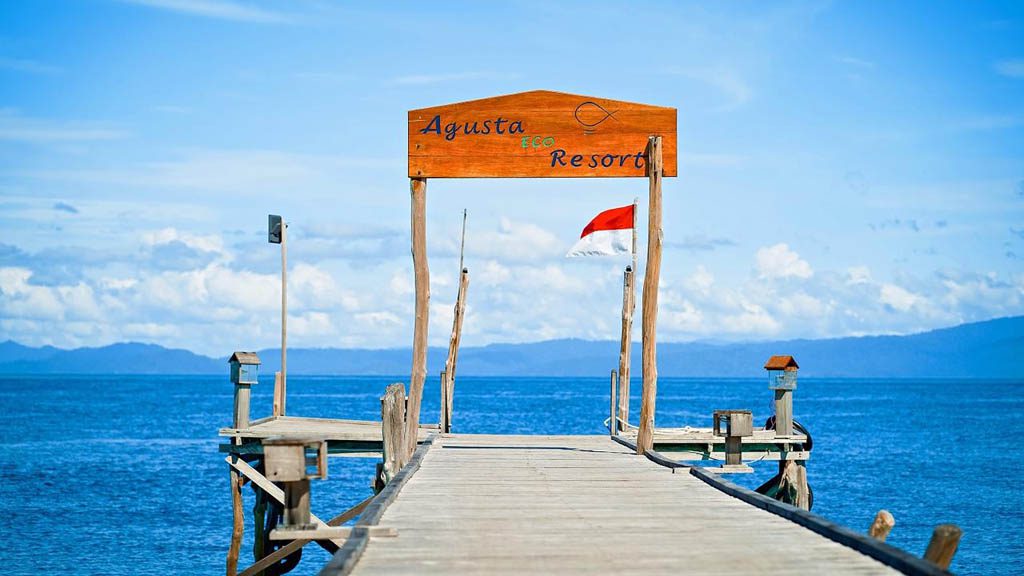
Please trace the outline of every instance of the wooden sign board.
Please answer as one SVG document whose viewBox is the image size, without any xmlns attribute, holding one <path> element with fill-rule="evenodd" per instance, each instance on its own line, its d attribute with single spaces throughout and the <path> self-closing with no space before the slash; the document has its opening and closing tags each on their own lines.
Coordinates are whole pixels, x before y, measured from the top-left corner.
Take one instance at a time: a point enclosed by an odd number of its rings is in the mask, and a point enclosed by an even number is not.
<svg viewBox="0 0 1024 576">
<path fill-rule="evenodd" d="M 677 109 L 549 91 L 526 92 L 409 111 L 409 178 L 535 177 L 645 177 L 645 152 L 650 135 L 660 135 L 663 139 L 664 176 L 677 176 Z"/>
</svg>

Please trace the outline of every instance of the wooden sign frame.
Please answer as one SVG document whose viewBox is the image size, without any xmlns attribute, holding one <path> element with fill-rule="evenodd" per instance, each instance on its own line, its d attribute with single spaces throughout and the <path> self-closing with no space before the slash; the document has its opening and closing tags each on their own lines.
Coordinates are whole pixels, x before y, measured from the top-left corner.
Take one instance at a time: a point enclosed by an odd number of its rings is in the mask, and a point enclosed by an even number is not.
<svg viewBox="0 0 1024 576">
<path fill-rule="evenodd" d="M 426 186 L 428 178 L 488 178 L 647 177 L 649 185 L 647 258 L 643 285 L 642 336 L 643 384 L 637 446 L 638 455 L 653 448 L 654 414 L 657 380 L 655 339 L 662 242 L 661 178 L 677 176 L 677 109 L 566 93 L 538 90 L 408 111 L 408 175 L 411 180 L 411 229 L 415 292 L 415 312 L 412 365 L 406 419 L 406 455 L 410 457 L 416 447 L 423 388 L 426 376 L 427 333 L 429 316 L 429 270 L 426 251 Z M 623 338 L 630 338 L 624 327 Z"/>
</svg>

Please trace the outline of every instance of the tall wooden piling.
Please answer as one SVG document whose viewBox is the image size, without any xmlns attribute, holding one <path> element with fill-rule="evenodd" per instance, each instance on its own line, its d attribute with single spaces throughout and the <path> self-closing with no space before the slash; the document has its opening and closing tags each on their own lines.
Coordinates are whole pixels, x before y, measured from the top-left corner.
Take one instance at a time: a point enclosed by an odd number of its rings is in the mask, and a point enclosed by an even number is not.
<svg viewBox="0 0 1024 576">
<path fill-rule="evenodd" d="M 461 268 L 460 281 L 454 311 L 453 327 L 450 339 L 448 353 L 441 383 L 444 391 L 442 395 L 445 403 L 442 407 L 442 413 L 441 431 L 447 433 L 451 431 L 451 421 L 453 406 L 454 387 L 458 355 L 461 339 L 461 333 L 465 309 L 465 303 L 469 280 L 468 268 Z"/>
<path fill-rule="evenodd" d="M 429 315 L 429 272 L 426 249 L 426 178 L 411 178 L 411 236 L 415 291 L 415 311 L 412 366 L 406 417 L 406 452 L 404 457 L 407 461 L 415 449 L 417 441 L 421 401 L 426 372 L 426 361 Z"/>
<path fill-rule="evenodd" d="M 618 419 L 622 424 L 628 423 L 629 413 L 630 385 L 630 371 L 632 339 L 632 331 L 633 313 L 635 306 L 634 286 L 635 282 L 635 266 L 626 268 L 624 273 L 623 284 L 622 330 L 620 340 L 619 366 Z M 634 220 L 635 218 L 635 204 L 634 206 Z M 635 222 L 634 224 L 634 237 L 635 235 Z"/>
<path fill-rule="evenodd" d="M 654 419 L 657 387 L 656 346 L 656 330 L 658 294 L 663 236 L 662 229 L 661 183 L 663 167 L 662 154 L 662 137 L 653 135 L 648 142 L 647 167 L 649 179 L 649 215 L 647 259 L 643 291 L 642 314 L 642 359 L 643 383 L 639 427 L 637 439 L 637 453 L 641 455 L 653 448 Z"/>
</svg>

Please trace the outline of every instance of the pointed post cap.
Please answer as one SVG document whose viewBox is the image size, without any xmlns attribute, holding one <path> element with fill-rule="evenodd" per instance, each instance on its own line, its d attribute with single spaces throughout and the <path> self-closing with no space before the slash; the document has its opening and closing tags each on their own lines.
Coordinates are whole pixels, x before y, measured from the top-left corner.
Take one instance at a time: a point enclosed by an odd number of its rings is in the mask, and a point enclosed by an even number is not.
<svg viewBox="0 0 1024 576">
<path fill-rule="evenodd" d="M 800 368 L 793 357 L 788 355 L 775 355 L 770 357 L 764 366 L 764 369 L 769 370 L 779 370 L 794 371 Z"/>
</svg>

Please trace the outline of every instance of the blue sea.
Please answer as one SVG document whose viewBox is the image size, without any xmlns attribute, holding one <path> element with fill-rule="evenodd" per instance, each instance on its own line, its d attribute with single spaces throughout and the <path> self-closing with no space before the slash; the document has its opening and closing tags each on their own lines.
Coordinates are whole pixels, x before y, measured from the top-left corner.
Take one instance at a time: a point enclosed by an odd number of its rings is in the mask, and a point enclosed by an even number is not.
<svg viewBox="0 0 1024 576">
<path fill-rule="evenodd" d="M 81 376 L 6 376 L 0 382 L 3 423 L 0 430 L 0 526 L 5 536 L 0 558 L 7 574 L 54 572 L 88 575 L 223 574 L 231 524 L 227 466 L 218 450 L 217 428 L 231 424 L 232 386 L 225 377 Z M 815 441 L 807 472 L 815 494 L 814 512 L 863 532 L 881 507 L 892 511 L 897 523 L 888 542 L 920 555 L 936 523 L 957 523 L 965 532 L 952 568 L 958 574 L 1024 575 L 1024 446 L 1019 437 L 1024 427 L 1024 382 L 819 379 L 803 378 L 795 391 L 794 416 L 811 430 Z M 462 378 L 456 383 L 454 431 L 468 433 L 601 434 L 608 409 L 608 378 Z M 771 395 L 765 379 L 659 379 L 658 426 L 710 426 L 714 408 L 752 408 L 758 424 L 768 416 Z M 377 418 L 383 388 L 398 377 L 289 377 L 288 409 L 291 415 L 367 419 Z M 371 494 L 372 460 L 334 457 L 327 481 L 313 483 L 313 510 L 322 517 L 330 517 Z M 315 574 L 329 556 L 312 544 L 294 574 Z M 266 380 L 254 389 L 253 418 L 270 413 L 272 384 Z M 775 463 L 756 463 L 757 474 L 732 476 L 732 480 L 753 487 L 775 472 Z M 436 421 L 439 383 L 427 382 L 422 419 Z M 246 487 L 246 542 L 241 565 L 251 558 L 251 491 Z M 635 423 L 641 383 L 634 381 L 631 413 Z"/>
</svg>

